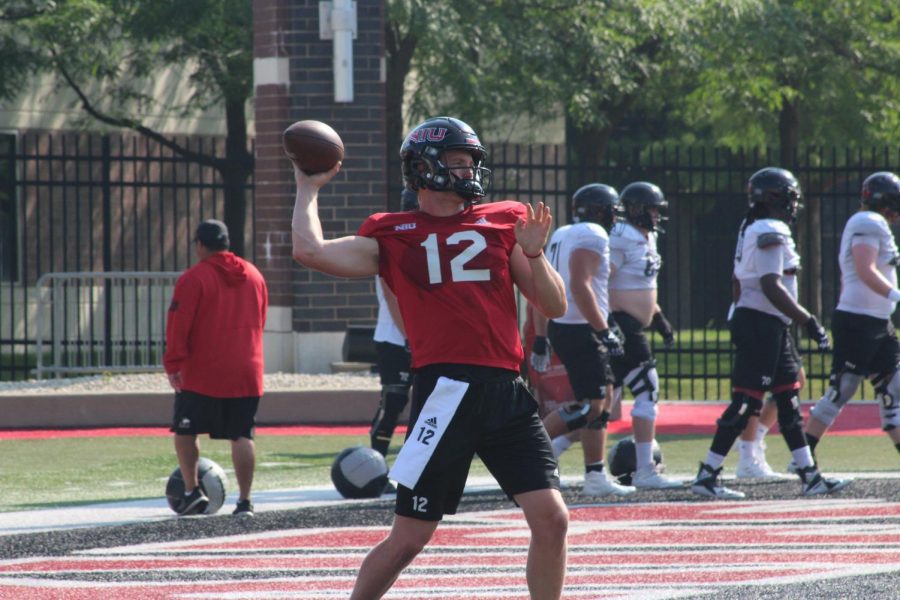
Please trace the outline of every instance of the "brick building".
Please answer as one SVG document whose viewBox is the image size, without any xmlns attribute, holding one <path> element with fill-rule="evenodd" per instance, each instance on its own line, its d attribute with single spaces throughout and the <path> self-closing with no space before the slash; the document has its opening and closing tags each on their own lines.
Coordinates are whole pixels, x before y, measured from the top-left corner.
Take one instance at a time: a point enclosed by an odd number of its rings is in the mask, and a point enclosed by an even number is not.
<svg viewBox="0 0 900 600">
<path fill-rule="evenodd" d="M 253 3 L 256 148 L 256 228 L 257 262 L 270 285 L 270 340 L 284 356 L 293 354 L 293 368 L 299 372 L 326 372 L 330 362 L 338 360 L 347 324 L 374 322 L 377 308 L 372 279 L 358 280 L 336 279 L 301 267 L 292 261 L 290 222 L 292 213 L 294 188 L 290 163 L 285 159 L 281 146 L 281 131 L 295 120 L 314 119 L 330 123 L 346 144 L 343 171 L 319 194 L 320 213 L 326 238 L 354 233 L 368 214 L 385 209 L 387 201 L 385 122 L 384 3 L 377 0 L 359 0 L 353 3 L 356 11 L 356 33 L 352 45 L 352 100 L 336 100 L 334 44 L 328 32 L 322 35 L 322 21 L 338 22 L 321 13 L 319 1 L 258 0 Z"/>
</svg>

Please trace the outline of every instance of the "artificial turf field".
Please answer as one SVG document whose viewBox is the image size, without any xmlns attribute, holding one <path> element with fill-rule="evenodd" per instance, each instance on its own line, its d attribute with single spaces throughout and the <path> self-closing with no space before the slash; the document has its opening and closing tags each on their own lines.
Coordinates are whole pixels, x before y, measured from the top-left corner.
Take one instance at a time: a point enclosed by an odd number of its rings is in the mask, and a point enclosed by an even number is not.
<svg viewBox="0 0 900 600">
<path fill-rule="evenodd" d="M 336 435 L 291 435 L 260 430 L 257 440 L 260 466 L 255 487 L 259 498 L 283 495 L 281 503 L 259 502 L 254 519 L 233 519 L 228 505 L 216 516 L 175 518 L 161 499 L 165 479 L 175 465 L 170 438 L 162 432 L 27 439 L 0 440 L 3 492 L 1 517 L 14 524 L 0 534 L 0 598 L 347 598 L 363 554 L 386 533 L 392 514 L 392 500 L 347 501 L 328 494 L 327 470 L 337 450 L 367 440 L 363 428 Z M 875 435 L 833 435 L 824 440 L 818 454 L 824 470 L 856 472 L 855 483 L 832 497 L 801 498 L 796 481 L 776 483 L 741 482 L 731 485 L 749 496 L 741 502 L 708 502 L 685 490 L 643 491 L 624 499 L 591 498 L 580 494 L 580 453 L 577 446 L 563 456 L 562 471 L 569 484 L 563 492 L 571 512 L 566 598 L 900 598 L 900 460 L 885 436 L 876 430 Z M 388 598 L 527 598 L 524 571 L 528 534 L 520 513 L 490 484 L 469 489 L 457 515 L 446 519 L 431 545 L 399 578 Z M 709 434 L 660 434 L 667 472 L 689 477 L 708 446 Z M 134 505 L 148 506 L 154 517 L 123 519 L 121 524 L 90 524 L 99 518 Z M 788 458 L 782 441 L 775 435 L 769 437 L 769 460 L 781 468 Z M 228 467 L 227 445 L 204 440 L 204 454 Z M 73 512 L 82 523 L 64 521 L 71 501 L 92 502 Z M 42 530 L 28 525 L 43 515 L 60 517 Z M 124 498 L 146 498 L 129 502 L 96 502 Z M 302 491 L 315 482 L 319 495 Z M 481 476 L 477 462 L 472 475 Z"/>
</svg>

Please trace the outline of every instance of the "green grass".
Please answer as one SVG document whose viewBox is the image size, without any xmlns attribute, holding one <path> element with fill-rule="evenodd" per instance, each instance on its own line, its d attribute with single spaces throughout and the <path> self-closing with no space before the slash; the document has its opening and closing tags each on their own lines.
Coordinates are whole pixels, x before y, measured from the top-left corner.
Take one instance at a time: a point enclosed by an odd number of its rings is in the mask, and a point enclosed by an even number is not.
<svg viewBox="0 0 900 600">
<path fill-rule="evenodd" d="M 112 437 L 108 438 L 77 438 L 42 440 L 0 440 L 0 508 L 2 512 L 95 502 L 163 497 L 167 477 L 177 467 L 171 437 Z M 343 448 L 357 444 L 368 445 L 368 436 L 262 436 L 257 438 L 257 468 L 254 489 L 265 490 L 291 488 L 307 485 L 330 485 L 329 471 L 334 456 Z M 829 436 L 819 445 L 818 458 L 826 471 L 900 471 L 898 455 L 886 436 L 863 437 Z M 711 440 L 710 436 L 663 436 L 659 438 L 668 472 L 691 474 L 705 455 Z M 210 440 L 204 436 L 201 440 L 202 454 L 222 465 L 230 475 L 229 491 L 237 489 L 231 470 L 230 447 L 227 442 Z M 783 469 L 789 458 L 787 449 L 779 436 L 769 436 L 768 461 L 777 469 Z M 579 476 L 584 464 L 579 445 L 563 455 L 561 466 L 563 475 Z M 472 467 L 472 475 L 488 475 L 479 460 Z M 733 469 L 736 459 L 736 449 L 726 463 L 726 470 Z M 391 463 L 399 447 L 395 444 L 388 459 Z M 611 445 L 621 436 L 611 436 Z"/>
<path fill-rule="evenodd" d="M 730 341 L 730 333 L 726 330 L 704 329 L 679 330 L 676 348 L 668 350 L 663 348 L 661 337 L 652 331 L 649 335 L 652 342 L 660 380 L 662 398 L 677 400 L 722 400 L 730 398 L 730 381 L 733 347 Z M 807 384 L 799 393 L 800 400 L 816 400 L 822 396 L 827 388 L 832 361 L 832 353 L 818 351 L 805 336 L 801 335 L 798 346 L 807 376 Z M 873 399 L 875 394 L 867 381 L 862 387 L 861 398 Z"/>
</svg>

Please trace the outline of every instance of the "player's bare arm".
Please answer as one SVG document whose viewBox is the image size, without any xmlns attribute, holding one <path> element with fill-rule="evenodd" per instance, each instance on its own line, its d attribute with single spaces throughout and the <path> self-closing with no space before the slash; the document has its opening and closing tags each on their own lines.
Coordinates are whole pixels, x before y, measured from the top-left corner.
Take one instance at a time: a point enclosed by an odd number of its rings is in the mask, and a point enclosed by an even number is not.
<svg viewBox="0 0 900 600">
<path fill-rule="evenodd" d="M 760 280 L 761 288 L 767 298 L 778 310 L 798 324 L 802 324 L 809 320 L 811 314 L 793 298 L 785 287 L 781 276 L 776 273 L 770 273 L 762 276 Z"/>
<path fill-rule="evenodd" d="M 293 258 L 302 265 L 330 275 L 345 277 L 364 277 L 378 274 L 378 245 L 376 240 L 359 236 L 347 236 L 325 241 L 318 213 L 318 191 L 339 172 L 342 163 L 337 163 L 330 171 L 308 176 L 293 162 L 295 179 L 297 189 L 292 221 Z"/>
<path fill-rule="evenodd" d="M 535 210 L 528 204 L 525 218 L 516 223 L 515 232 L 517 243 L 510 258 L 511 271 L 515 282 L 519 289 L 538 311 L 548 318 L 556 318 L 565 314 L 567 305 L 564 285 L 562 279 L 547 261 L 543 253 L 543 248 L 547 241 L 552 221 L 549 208 L 540 202 Z"/>
</svg>

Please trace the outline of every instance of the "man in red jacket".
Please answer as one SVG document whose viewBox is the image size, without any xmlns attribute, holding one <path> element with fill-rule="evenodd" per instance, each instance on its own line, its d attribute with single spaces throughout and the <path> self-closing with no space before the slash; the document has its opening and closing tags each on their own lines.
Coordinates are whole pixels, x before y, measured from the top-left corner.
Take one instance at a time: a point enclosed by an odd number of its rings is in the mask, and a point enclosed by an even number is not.
<svg viewBox="0 0 900 600">
<path fill-rule="evenodd" d="M 208 433 L 212 439 L 229 439 L 239 494 L 235 515 L 254 516 L 250 495 L 255 466 L 254 426 L 259 400 L 263 393 L 263 336 L 268 300 L 267 285 L 255 266 L 230 252 L 228 230 L 223 222 L 210 219 L 199 224 L 194 239 L 194 246 L 199 262 L 178 278 L 168 314 L 164 368 L 176 393 L 172 426 L 177 457 L 184 482 L 185 495 L 175 510 L 180 516 L 203 513 L 209 501 L 198 485 L 199 433 Z"/>
</svg>

